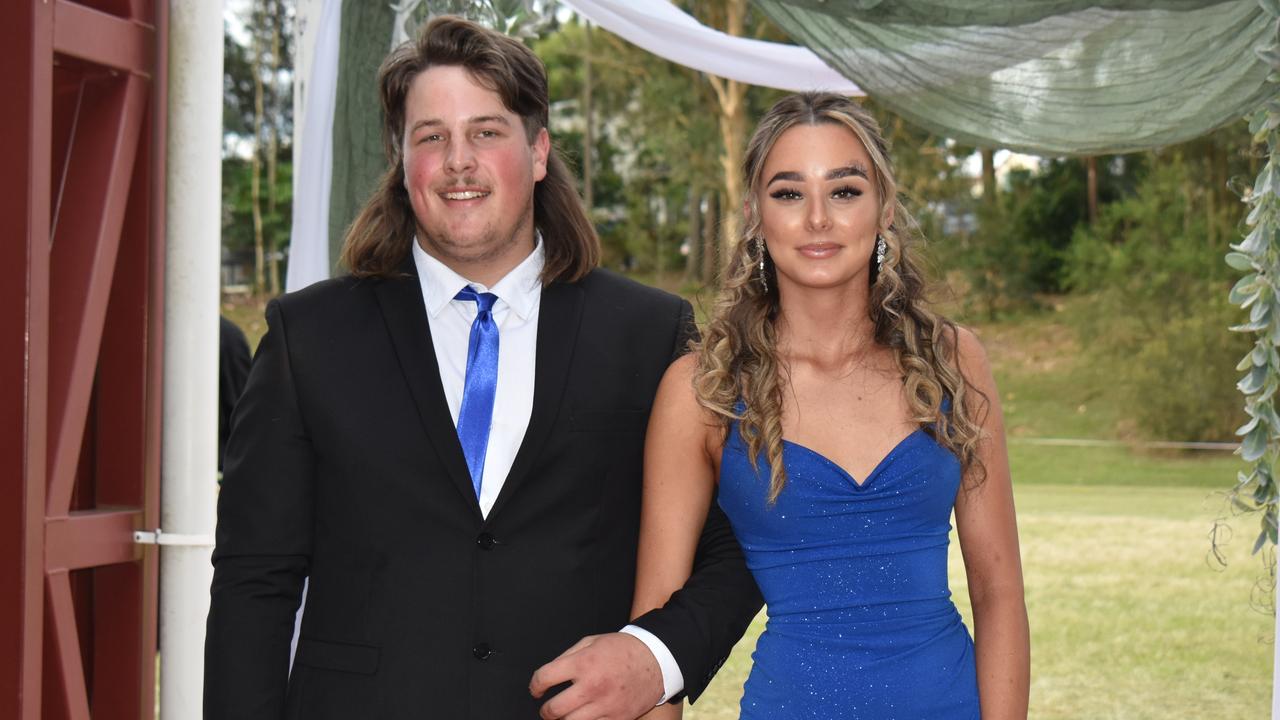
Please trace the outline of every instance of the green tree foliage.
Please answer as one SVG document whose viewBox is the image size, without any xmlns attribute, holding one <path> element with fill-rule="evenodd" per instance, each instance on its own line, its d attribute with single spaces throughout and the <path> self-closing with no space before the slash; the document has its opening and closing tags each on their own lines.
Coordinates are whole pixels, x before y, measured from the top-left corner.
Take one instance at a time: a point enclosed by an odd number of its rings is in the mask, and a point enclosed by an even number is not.
<svg viewBox="0 0 1280 720">
<path fill-rule="evenodd" d="M 958 238 L 947 259 L 962 272 L 968 290 L 966 310 L 993 319 L 1006 311 L 1036 307 L 1038 296 L 1065 290 L 1064 263 L 1077 229 L 1087 224 L 1087 171 L 1082 158 L 1044 159 L 1037 171 L 1017 170 L 1010 172 L 994 203 L 975 202 L 970 205 L 978 220 L 978 228 L 971 236 Z M 1105 205 L 1131 193 L 1146 163 L 1145 155 L 1105 156 L 1097 158 L 1099 205 Z"/>
<path fill-rule="evenodd" d="M 948 239 L 943 250 L 946 267 L 959 269 L 966 291 L 966 312 L 993 319 L 1005 312 L 1036 308 L 1042 296 L 1069 290 L 1067 260 L 1078 232 L 1088 226 L 1087 170 L 1084 158 L 1054 158 L 1042 160 L 1036 171 L 1017 170 L 1009 173 L 994 203 L 970 203 L 979 223 L 974 233 Z M 1238 205 L 1228 188 L 1230 178 L 1250 174 L 1249 136 L 1240 122 L 1190 142 L 1158 152 L 1096 157 L 1099 208 L 1134 197 L 1153 166 L 1174 157 L 1187 169 L 1181 182 L 1168 189 L 1179 196 L 1176 219 L 1185 235 L 1190 233 L 1194 215 L 1217 218 L 1200 226 L 1203 242 L 1219 247 L 1233 235 L 1230 219 L 1239 215 Z"/>
<path fill-rule="evenodd" d="M 222 248 L 228 258 L 243 258 L 251 263 L 254 246 L 251 182 L 252 166 L 248 159 L 231 156 L 223 159 L 222 170 Z M 274 188 L 276 203 L 274 208 L 264 205 L 262 209 L 264 244 L 273 252 L 283 253 L 289 244 L 292 213 L 292 176 L 291 149 L 285 146 L 280 149 Z M 271 189 L 263 187 L 263 195 Z"/>
<path fill-rule="evenodd" d="M 254 292 L 279 291 L 283 270 L 280 261 L 288 243 L 291 206 L 291 169 L 293 37 L 293 5 L 282 0 L 253 0 L 243 21 L 244 41 L 228 30 L 224 30 L 223 187 L 223 255 L 234 267 L 247 257 L 252 257 Z"/>
<path fill-rule="evenodd" d="M 224 138 L 231 139 L 249 137 L 253 134 L 254 116 L 254 85 L 251 53 L 247 48 L 236 41 L 229 30 L 224 25 L 224 81 L 223 104 L 223 128 Z"/>
<path fill-rule="evenodd" d="M 282 0 L 268 0 L 265 7 L 254 5 L 244 23 L 249 34 L 243 45 L 230 30 L 224 26 L 224 74 L 223 114 L 224 154 L 234 151 L 235 142 L 240 139 L 251 139 L 254 131 L 255 100 L 253 43 L 255 34 L 263 35 L 264 70 L 276 64 L 276 78 L 264 84 L 264 107 L 269 110 L 263 120 L 275 126 L 275 133 L 287 143 L 292 134 L 293 110 L 292 105 L 293 39 L 293 5 Z M 272 53 L 271 30 L 274 23 L 280 30 L 278 51 Z"/>
<path fill-rule="evenodd" d="M 1248 349 L 1247 340 L 1224 333 L 1236 316 L 1225 297 L 1232 280 L 1230 270 L 1221 262 L 1222 244 L 1208 242 L 1210 236 L 1225 238 L 1232 224 L 1232 208 L 1222 207 L 1208 213 L 1201 193 L 1187 191 L 1200 183 L 1196 161 L 1187 161 L 1184 146 L 1157 158 L 1132 195 L 1103 206 L 1096 226 L 1078 225 L 1064 254 L 1062 279 L 1072 291 L 1087 296 L 1076 320 L 1082 339 L 1109 387 L 1124 395 L 1141 434 L 1157 439 L 1229 441 L 1242 416 L 1238 398 L 1224 390 L 1236 382 L 1235 364 Z"/>
</svg>

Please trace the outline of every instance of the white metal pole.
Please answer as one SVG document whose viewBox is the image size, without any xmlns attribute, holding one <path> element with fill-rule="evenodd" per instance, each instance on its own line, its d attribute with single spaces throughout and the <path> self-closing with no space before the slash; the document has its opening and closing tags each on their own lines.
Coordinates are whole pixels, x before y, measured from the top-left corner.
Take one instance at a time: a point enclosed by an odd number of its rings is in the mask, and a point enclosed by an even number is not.
<svg viewBox="0 0 1280 720">
<path fill-rule="evenodd" d="M 191 544 L 160 545 L 160 710 L 162 720 L 199 717 L 202 705 L 204 632 L 209 603 L 211 544 L 199 539 L 212 535 L 215 525 L 219 298 L 223 44 L 222 2 L 206 0 L 169 0 L 166 225 L 161 530 L 196 540 Z"/>
</svg>

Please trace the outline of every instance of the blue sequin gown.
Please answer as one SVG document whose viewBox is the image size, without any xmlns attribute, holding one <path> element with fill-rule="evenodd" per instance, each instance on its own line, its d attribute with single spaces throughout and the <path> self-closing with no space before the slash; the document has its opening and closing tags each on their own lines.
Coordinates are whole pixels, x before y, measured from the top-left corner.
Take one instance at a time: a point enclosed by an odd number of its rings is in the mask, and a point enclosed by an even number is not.
<svg viewBox="0 0 1280 720">
<path fill-rule="evenodd" d="M 752 656 L 754 663 L 741 700 L 741 719 L 974 720 L 980 717 L 972 639 L 950 597 L 947 572 L 950 516 L 960 482 L 960 462 L 921 428 L 906 438 L 885 457 L 861 485 L 831 460 L 801 445 L 785 442 L 783 456 L 789 481 L 773 506 L 769 506 L 767 473 L 754 471 L 735 423 L 729 434 L 721 461 L 719 497 L 766 602 L 769 620 Z M 758 466 L 768 467 L 762 454 Z"/>
</svg>

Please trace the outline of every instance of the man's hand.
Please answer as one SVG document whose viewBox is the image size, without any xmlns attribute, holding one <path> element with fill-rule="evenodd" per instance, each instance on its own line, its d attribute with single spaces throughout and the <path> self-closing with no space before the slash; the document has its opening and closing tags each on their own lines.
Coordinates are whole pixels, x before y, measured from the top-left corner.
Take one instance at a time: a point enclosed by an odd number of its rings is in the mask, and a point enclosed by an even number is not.
<svg viewBox="0 0 1280 720">
<path fill-rule="evenodd" d="M 573 684 L 542 705 L 539 715 L 546 720 L 633 720 L 654 708 L 664 693 L 660 667 L 652 652 L 636 637 L 621 632 L 585 637 L 554 660 L 538 669 L 531 678 L 530 691 L 535 698 L 541 698 L 550 687 L 566 682 Z"/>
</svg>

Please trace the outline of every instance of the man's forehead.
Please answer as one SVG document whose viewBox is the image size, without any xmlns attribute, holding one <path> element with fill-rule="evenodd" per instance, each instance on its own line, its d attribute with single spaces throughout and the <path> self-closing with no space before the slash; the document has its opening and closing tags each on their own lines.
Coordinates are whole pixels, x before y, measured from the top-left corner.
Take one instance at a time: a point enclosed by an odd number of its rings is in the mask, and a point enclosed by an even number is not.
<svg viewBox="0 0 1280 720">
<path fill-rule="evenodd" d="M 482 84 L 461 68 L 440 67 L 427 69 L 415 78 L 406 99 L 406 119 L 412 123 L 423 122 L 486 122 L 500 118 L 509 123 L 518 119 L 517 115 L 506 106 L 498 93 Z"/>
<path fill-rule="evenodd" d="M 484 113 L 450 118 L 428 112 L 424 112 L 420 118 L 411 113 L 407 116 L 407 120 L 413 127 L 432 126 L 439 126 L 455 122 L 463 124 L 487 124 L 494 123 L 509 126 L 513 125 L 516 120 L 512 114 L 490 114 Z"/>
</svg>

